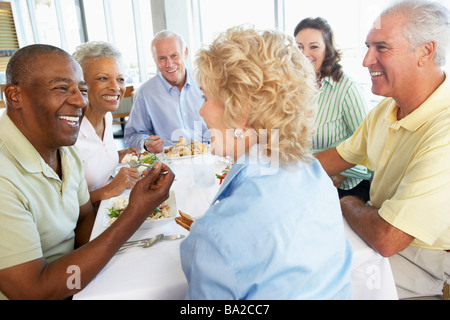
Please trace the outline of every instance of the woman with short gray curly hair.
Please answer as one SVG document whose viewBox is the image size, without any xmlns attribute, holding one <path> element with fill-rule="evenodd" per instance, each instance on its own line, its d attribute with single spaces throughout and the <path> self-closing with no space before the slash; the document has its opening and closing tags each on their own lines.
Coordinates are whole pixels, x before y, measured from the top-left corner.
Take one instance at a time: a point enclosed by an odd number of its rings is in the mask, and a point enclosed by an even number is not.
<svg viewBox="0 0 450 320">
<path fill-rule="evenodd" d="M 76 144 L 80 151 L 84 163 L 85 174 L 93 204 L 98 205 L 101 201 L 121 194 L 125 189 L 130 188 L 141 178 L 137 169 L 121 168 L 111 182 L 110 178 L 126 154 L 140 152 L 136 147 L 118 151 L 114 139 L 112 129 L 112 112 L 117 110 L 126 90 L 125 77 L 122 71 L 121 52 L 110 43 L 97 41 L 83 44 L 78 46 L 73 56 L 82 67 L 85 81 L 88 85 L 88 95 L 89 103 L 80 128 L 80 133 Z"/>
<path fill-rule="evenodd" d="M 293 39 L 277 31 L 262 31 L 242 26 L 233 28 L 222 34 L 208 47 L 200 50 L 197 60 L 198 78 L 206 99 L 199 112 L 212 132 L 211 152 L 220 156 L 228 156 L 234 159 L 234 164 L 225 179 L 212 205 L 202 218 L 195 220 L 190 227 L 190 234 L 181 245 L 182 266 L 189 285 L 187 299 L 351 299 L 350 271 L 351 250 L 344 232 L 337 193 L 330 180 L 317 161 L 311 156 L 310 147 L 314 115 L 313 98 L 316 92 L 314 71 L 309 62 L 299 51 Z"/>
<path fill-rule="evenodd" d="M 87 60 L 91 59 L 110 58 L 116 60 L 122 67 L 122 54 L 116 47 L 109 43 L 100 41 L 93 41 L 79 45 L 73 55 L 74 59 L 80 64 L 82 68 L 86 67 Z"/>
</svg>

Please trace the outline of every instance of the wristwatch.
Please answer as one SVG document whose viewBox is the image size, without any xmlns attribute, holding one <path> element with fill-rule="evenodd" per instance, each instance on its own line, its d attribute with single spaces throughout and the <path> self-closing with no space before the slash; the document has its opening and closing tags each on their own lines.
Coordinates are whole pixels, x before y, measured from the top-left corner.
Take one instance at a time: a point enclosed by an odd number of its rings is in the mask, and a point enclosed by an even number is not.
<svg viewBox="0 0 450 320">
<path fill-rule="evenodd" d="M 148 140 L 145 140 L 143 145 L 143 149 L 148 152 L 150 151 L 148 149 L 147 151 L 146 144 L 145 142 Z"/>
</svg>

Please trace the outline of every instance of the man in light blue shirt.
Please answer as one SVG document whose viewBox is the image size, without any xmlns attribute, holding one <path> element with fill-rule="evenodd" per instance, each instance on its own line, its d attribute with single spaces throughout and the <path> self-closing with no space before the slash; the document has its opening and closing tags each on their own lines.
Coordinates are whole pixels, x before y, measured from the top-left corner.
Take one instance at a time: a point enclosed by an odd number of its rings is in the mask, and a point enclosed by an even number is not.
<svg viewBox="0 0 450 320">
<path fill-rule="evenodd" d="M 134 146 L 155 153 L 163 152 L 164 140 L 178 140 L 182 137 L 189 141 L 209 141 L 206 125 L 198 112 L 204 102 L 203 93 L 193 77 L 190 71 L 186 69 L 185 62 L 188 55 L 188 50 L 182 37 L 171 31 L 160 31 L 152 41 L 152 53 L 160 73 L 145 83 L 137 90 L 128 122 L 125 129 L 124 138 L 126 144 L 130 147 Z"/>
</svg>

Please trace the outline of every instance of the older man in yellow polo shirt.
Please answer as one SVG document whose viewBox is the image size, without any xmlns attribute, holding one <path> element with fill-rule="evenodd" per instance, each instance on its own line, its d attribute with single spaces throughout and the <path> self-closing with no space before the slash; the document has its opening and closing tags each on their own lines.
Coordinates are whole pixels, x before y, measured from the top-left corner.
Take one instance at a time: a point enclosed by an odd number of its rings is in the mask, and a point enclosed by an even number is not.
<svg viewBox="0 0 450 320">
<path fill-rule="evenodd" d="M 371 206 L 353 197 L 346 197 L 341 200 L 343 215 L 355 231 L 373 248 L 390 259 L 400 298 L 440 295 L 450 276 L 450 227 L 450 81 L 442 69 L 445 61 L 449 30 L 449 10 L 438 3 L 418 0 L 401 2 L 385 10 L 380 16 L 369 33 L 366 42 L 368 49 L 363 65 L 368 68 L 371 75 L 373 93 L 387 97 L 366 118 L 360 127 L 351 138 L 336 148 L 316 155 L 331 176 L 357 164 L 363 165 L 375 171 L 370 194 Z"/>
</svg>

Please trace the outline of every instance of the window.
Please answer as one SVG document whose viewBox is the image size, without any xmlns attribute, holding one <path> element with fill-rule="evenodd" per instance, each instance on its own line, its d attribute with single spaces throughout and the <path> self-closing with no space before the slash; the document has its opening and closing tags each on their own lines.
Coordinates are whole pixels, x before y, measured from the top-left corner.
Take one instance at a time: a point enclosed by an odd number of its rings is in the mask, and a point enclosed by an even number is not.
<svg viewBox="0 0 450 320">
<path fill-rule="evenodd" d="M 80 26 L 76 3 L 74 0 L 57 0 L 56 5 L 57 13 L 59 24 L 59 28 L 61 35 L 62 47 L 70 53 L 73 53 L 78 45 L 82 42 L 82 31 Z"/>
<path fill-rule="evenodd" d="M 86 41 L 107 41 L 116 45 L 122 53 L 128 82 L 136 84 L 143 82 L 156 72 L 156 68 L 151 57 L 150 42 L 153 36 L 151 1 L 135 0 L 11 0 L 17 19 L 17 29 L 20 47 L 35 43 L 49 44 L 60 47 L 72 54 L 79 44 Z"/>
<path fill-rule="evenodd" d="M 108 0 L 110 7 L 112 25 L 113 29 L 114 39 L 113 43 L 119 48 L 123 55 L 125 64 L 125 72 L 127 76 L 127 83 L 139 82 L 139 67 L 136 46 L 136 38 L 135 34 L 133 13 L 131 0 Z"/>
<path fill-rule="evenodd" d="M 15 13 L 17 13 L 16 18 L 17 27 L 17 31 L 19 39 L 20 46 L 25 46 L 34 43 L 34 38 L 32 25 L 28 8 L 27 0 L 18 0 L 11 4 L 15 4 Z"/>
<path fill-rule="evenodd" d="M 158 1 L 148 0 L 6 0 L 11 2 L 16 19 L 16 27 L 20 46 L 36 43 L 46 43 L 58 46 L 72 54 L 78 44 L 85 41 L 103 40 L 113 43 L 122 51 L 128 75 L 128 81 L 137 84 L 143 82 L 156 73 L 156 68 L 151 53 L 150 43 L 154 33 L 153 20 L 159 29 L 165 26 L 184 35 L 188 34 L 190 47 L 190 60 L 194 57 L 196 51 L 200 45 L 209 43 L 215 38 L 216 34 L 236 25 L 251 24 L 259 28 L 276 28 L 291 35 L 298 22 L 304 18 L 320 16 L 328 20 L 333 29 L 338 46 L 343 52 L 343 65 L 346 72 L 360 82 L 365 83 L 369 82 L 367 71 L 361 66 L 366 49 L 364 44 L 367 33 L 376 17 L 391 0 L 320 0 L 307 2 L 298 0 L 162 0 Z M 435 0 L 449 7 L 450 0 Z M 157 18 L 151 15 L 158 14 Z M 180 6 L 176 8 L 175 3 Z"/>
<path fill-rule="evenodd" d="M 74 0 L 61 2 L 63 0 L 15 0 L 16 9 L 20 15 L 18 22 L 20 26 L 22 45 L 27 45 L 33 43 L 40 43 L 49 44 L 60 47 L 69 52 L 73 52 L 75 48 L 81 41 L 81 35 L 76 8 L 76 4 Z"/>
<path fill-rule="evenodd" d="M 275 28 L 275 19 L 274 0 L 268 0 L 199 0 L 200 17 L 201 25 L 201 41 L 204 43 L 209 43 L 214 39 L 216 34 L 236 25 L 247 24 L 252 24 L 259 28 Z"/>
<path fill-rule="evenodd" d="M 40 43 L 54 45 L 62 48 L 60 35 L 54 2 L 53 0 L 35 0 L 30 2 L 29 3 L 29 10 L 33 12 L 32 16 L 35 24 L 37 33 L 35 36 L 36 40 Z"/>
<path fill-rule="evenodd" d="M 103 0 L 89 0 L 83 2 L 84 8 L 85 20 L 86 18 L 87 32 L 89 41 L 108 41 L 108 37 L 106 28 L 106 24 L 103 5 Z"/>
<path fill-rule="evenodd" d="M 154 32 L 153 31 L 152 19 L 151 2 L 147 1 L 135 0 L 133 6 L 136 18 L 135 23 L 135 28 L 137 33 L 136 37 L 138 44 L 138 52 L 140 63 L 139 61 L 141 75 L 141 79 L 147 79 L 151 77 L 156 74 L 157 68 L 151 53 L 151 41 L 153 37 Z"/>
<path fill-rule="evenodd" d="M 354 0 L 305 2 L 294 0 L 285 0 L 286 33 L 292 35 L 297 24 L 305 18 L 312 17 L 321 17 L 327 20 L 333 30 L 337 46 L 342 51 L 343 55 L 342 63 L 345 72 L 360 82 L 365 83 L 369 82 L 367 70 L 362 65 L 363 58 L 365 54 L 366 50 L 365 42 L 366 36 L 376 18 L 385 6 L 391 0 Z"/>
<path fill-rule="evenodd" d="M 286 32 L 292 35 L 297 24 L 303 19 L 309 17 L 321 17 L 326 19 L 332 27 L 335 37 L 337 45 L 343 53 L 342 63 L 344 71 L 361 83 L 370 83 L 368 72 L 362 65 L 363 60 L 366 52 L 365 40 L 368 33 L 378 15 L 391 3 L 391 0 L 344 0 L 340 1 L 324 0 L 313 2 L 306 2 L 295 0 L 285 0 L 285 18 Z M 450 0 L 435 0 L 449 7 L 450 5 Z"/>
<path fill-rule="evenodd" d="M 114 44 L 122 53 L 127 83 L 132 83 L 137 84 L 144 81 L 156 72 L 156 68 L 151 57 L 150 48 L 150 43 L 153 33 L 150 1 L 134 0 L 86 0 L 83 2 L 84 6 L 89 41 L 107 41 Z"/>
<path fill-rule="evenodd" d="M 0 2 L 0 27 L 2 34 L 0 41 L 0 71 L 4 71 L 11 56 L 19 47 L 14 20 L 10 3 Z"/>
</svg>

